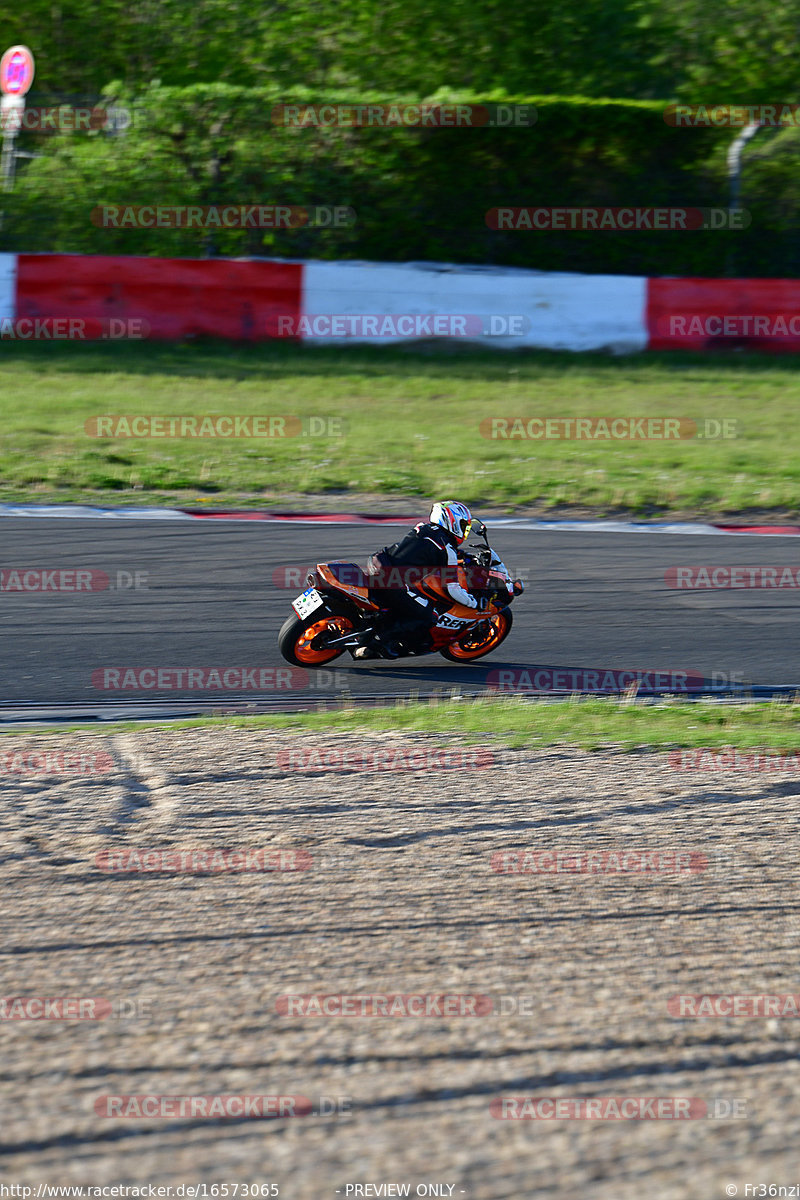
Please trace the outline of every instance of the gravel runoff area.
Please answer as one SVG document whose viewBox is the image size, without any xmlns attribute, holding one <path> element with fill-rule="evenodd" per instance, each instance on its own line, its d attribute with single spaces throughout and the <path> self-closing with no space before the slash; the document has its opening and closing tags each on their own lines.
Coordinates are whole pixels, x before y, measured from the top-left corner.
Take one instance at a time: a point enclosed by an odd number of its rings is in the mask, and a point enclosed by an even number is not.
<svg viewBox="0 0 800 1200">
<path fill-rule="evenodd" d="M 797 993 L 800 776 L 676 770 L 665 753 L 531 749 L 450 746 L 447 760 L 429 736 L 302 734 L 247 728 L 205 728 L 5 736 L 0 743 L 2 902 L 2 1175 L 4 1184 L 163 1185 L 276 1184 L 285 1200 L 409 1194 L 469 1197 L 716 1198 L 753 1183 L 800 1183 L 800 1026 L 788 1003 L 749 1015 L 675 1016 L 674 995 Z M 504 1106 L 533 1120 L 498 1119 L 498 1099 L 512 1097 L 693 1099 L 660 1108 L 679 1119 L 596 1119 L 549 1118 L 548 1105 Z M 167 1116 L 150 1116 L 128 1096 L 302 1096 L 313 1106 L 310 1115 L 267 1119 L 166 1105 Z M 382 996 L 392 1016 L 326 1016 L 299 995 Z M 36 1019 L 35 997 L 97 998 L 95 1006 L 50 1006 L 50 1019 Z M 436 997 L 427 1016 L 416 1011 L 410 994 Z M 227 852 L 216 858 L 185 857 L 200 848 Z M 164 857 L 136 857 L 136 849 L 163 850 Z"/>
</svg>

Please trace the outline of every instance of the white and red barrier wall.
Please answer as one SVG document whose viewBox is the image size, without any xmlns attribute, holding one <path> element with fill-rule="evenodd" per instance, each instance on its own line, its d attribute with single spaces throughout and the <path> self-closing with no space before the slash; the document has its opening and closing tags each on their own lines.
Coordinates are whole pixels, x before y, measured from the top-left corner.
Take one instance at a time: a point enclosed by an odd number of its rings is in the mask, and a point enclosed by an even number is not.
<svg viewBox="0 0 800 1200">
<path fill-rule="evenodd" d="M 452 337 L 504 348 L 541 348 L 576 351 L 605 350 L 622 353 L 646 349 L 682 348 L 699 350 L 735 346 L 778 351 L 800 352 L 800 280 L 731 280 L 588 275 L 449 265 L 235 259 L 168 259 L 116 256 L 0 254 L 0 339 L 37 337 L 35 322 L 83 322 L 81 337 L 109 336 L 100 330 L 138 328 L 151 338 L 171 340 L 199 336 L 252 340 L 281 337 L 323 344 L 408 342 L 426 336 Z M 442 318 L 429 326 L 413 318 L 428 314 Z M 370 326 L 365 315 L 385 319 Z"/>
</svg>

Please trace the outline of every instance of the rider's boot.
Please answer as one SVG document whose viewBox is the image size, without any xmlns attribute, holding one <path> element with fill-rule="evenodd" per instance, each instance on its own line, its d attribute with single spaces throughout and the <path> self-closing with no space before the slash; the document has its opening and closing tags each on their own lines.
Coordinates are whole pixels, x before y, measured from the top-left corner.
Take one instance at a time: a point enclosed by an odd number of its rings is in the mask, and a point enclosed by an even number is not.
<svg viewBox="0 0 800 1200">
<path fill-rule="evenodd" d="M 354 651 L 353 658 L 360 660 L 378 658 L 394 659 L 400 656 L 400 649 L 396 642 L 385 634 L 379 632 L 372 635 L 368 643 Z"/>
</svg>

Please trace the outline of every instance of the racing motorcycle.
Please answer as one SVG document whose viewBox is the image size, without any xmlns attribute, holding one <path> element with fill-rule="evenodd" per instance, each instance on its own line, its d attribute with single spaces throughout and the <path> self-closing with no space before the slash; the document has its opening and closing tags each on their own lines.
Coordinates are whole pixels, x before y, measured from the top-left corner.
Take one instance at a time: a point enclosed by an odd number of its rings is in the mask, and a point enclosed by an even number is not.
<svg viewBox="0 0 800 1200">
<path fill-rule="evenodd" d="M 344 653 L 371 644 L 375 632 L 391 635 L 391 615 L 374 598 L 374 581 L 354 563 L 336 561 L 318 564 L 307 576 L 308 588 L 292 602 L 292 612 L 279 631 L 278 643 L 281 654 L 291 664 L 306 667 L 323 667 Z M 512 629 L 511 601 L 525 590 L 521 580 L 512 580 L 506 567 L 489 544 L 485 524 L 473 518 L 467 543 L 459 552 L 459 563 L 472 581 L 469 590 L 483 606 L 475 610 L 452 600 L 439 574 L 421 572 L 417 590 L 431 602 L 437 619 L 430 631 L 432 645 L 422 650 L 411 644 L 401 643 L 399 657 L 437 652 L 453 662 L 471 661 L 484 657 L 504 641 Z M 469 546 L 471 538 L 482 539 L 483 545 Z"/>
</svg>

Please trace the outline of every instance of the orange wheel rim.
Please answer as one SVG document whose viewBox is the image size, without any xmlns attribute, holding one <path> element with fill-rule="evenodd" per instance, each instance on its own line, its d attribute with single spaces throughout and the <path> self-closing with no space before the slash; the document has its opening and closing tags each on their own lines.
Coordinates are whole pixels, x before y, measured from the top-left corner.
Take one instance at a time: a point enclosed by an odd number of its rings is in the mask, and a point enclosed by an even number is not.
<svg viewBox="0 0 800 1200">
<path fill-rule="evenodd" d="M 476 635 L 471 631 L 460 639 L 451 643 L 448 649 L 453 656 L 466 660 L 483 655 L 500 642 L 506 629 L 506 620 L 499 614 L 491 619 L 487 630 Z"/>
<path fill-rule="evenodd" d="M 327 662 L 338 656 L 342 651 L 342 647 L 322 648 L 313 646 L 314 641 L 322 634 L 326 632 L 337 632 L 343 634 L 352 629 L 353 625 L 349 619 L 342 617 L 328 617 L 316 622 L 304 630 L 296 641 L 294 651 L 298 661 L 308 664 L 319 664 Z"/>
</svg>

